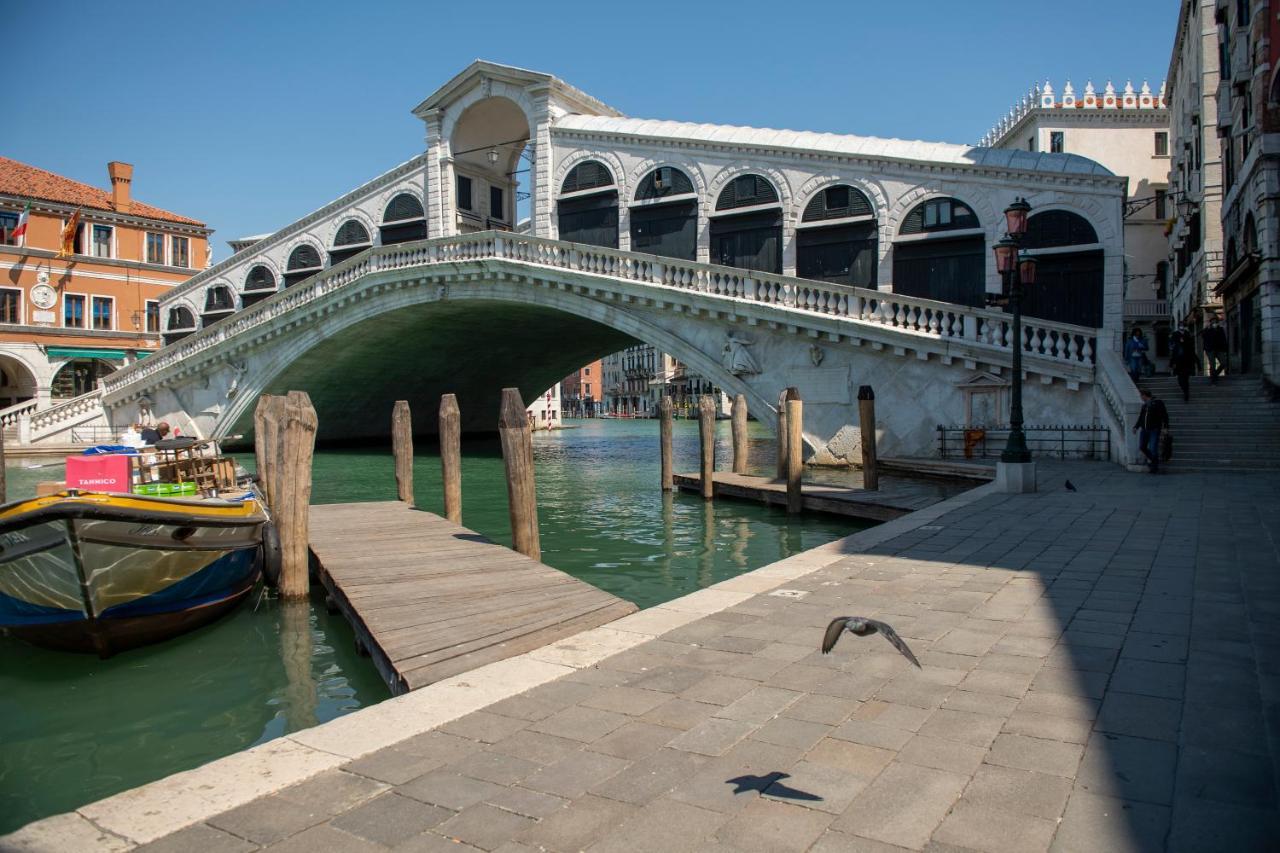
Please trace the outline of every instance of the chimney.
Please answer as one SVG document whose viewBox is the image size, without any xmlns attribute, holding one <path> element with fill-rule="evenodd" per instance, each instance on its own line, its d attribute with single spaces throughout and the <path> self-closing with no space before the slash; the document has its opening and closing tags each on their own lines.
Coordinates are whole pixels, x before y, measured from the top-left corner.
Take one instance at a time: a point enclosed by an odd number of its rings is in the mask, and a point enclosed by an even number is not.
<svg viewBox="0 0 1280 853">
<path fill-rule="evenodd" d="M 133 166 L 123 162 L 113 161 L 108 163 L 108 170 L 112 188 L 112 205 L 115 210 L 122 213 L 128 213 L 131 207 L 130 188 L 133 170 Z"/>
</svg>

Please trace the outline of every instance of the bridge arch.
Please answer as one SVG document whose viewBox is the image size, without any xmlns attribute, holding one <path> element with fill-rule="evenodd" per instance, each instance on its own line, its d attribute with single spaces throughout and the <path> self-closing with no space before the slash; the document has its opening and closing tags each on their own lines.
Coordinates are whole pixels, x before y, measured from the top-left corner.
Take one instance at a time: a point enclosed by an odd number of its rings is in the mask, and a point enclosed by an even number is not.
<svg viewBox="0 0 1280 853">
<path fill-rule="evenodd" d="M 358 428 L 345 433 L 356 438 L 383 436 L 394 399 L 408 399 L 432 412 L 441 392 L 457 392 L 468 422 L 486 429 L 496 424 L 498 392 L 505 385 L 518 385 L 528 400 L 579 365 L 640 340 L 674 356 L 730 394 L 743 393 L 765 424 L 775 402 L 724 367 L 719 336 L 713 346 L 702 345 L 665 327 L 640 311 L 628 311 L 581 293 L 501 280 L 489 280 L 474 286 L 443 288 L 422 283 L 388 290 L 330 313 L 306 334 L 282 337 L 260 361 L 260 368 L 248 372 L 214 424 L 215 435 L 249 431 L 257 395 L 295 389 L 308 390 L 320 414 L 322 437 L 327 423 L 348 419 L 353 406 L 371 427 L 365 437 Z M 487 328 L 491 345 L 500 343 L 507 331 L 532 327 L 531 335 L 511 342 L 512 351 L 526 349 L 530 340 L 552 340 L 554 357 L 535 371 L 523 367 L 534 361 L 494 354 L 482 360 L 497 366 L 487 372 L 470 359 L 476 347 L 474 329 Z M 361 393 L 335 383 L 334 375 L 351 367 L 365 377 L 382 377 L 386 390 L 363 388 Z M 359 352 L 360 344 L 374 349 L 397 341 L 394 360 Z M 422 375 L 428 369 L 430 354 L 444 372 L 440 381 Z M 482 397 L 460 391 L 458 385 L 470 382 L 484 385 Z M 455 335 L 456 347 L 438 345 L 445 333 Z M 466 324 L 455 332 L 446 332 L 452 323 Z M 452 357 L 439 357 L 447 349 Z"/>
<path fill-rule="evenodd" d="M 446 224 L 446 230 L 464 233 L 493 228 L 512 229 L 517 218 L 516 205 L 520 159 L 532 135 L 534 112 L 526 94 L 498 81 L 484 80 L 447 113 L 443 131 L 451 155 L 441 189 L 453 196 L 454 219 Z"/>
</svg>

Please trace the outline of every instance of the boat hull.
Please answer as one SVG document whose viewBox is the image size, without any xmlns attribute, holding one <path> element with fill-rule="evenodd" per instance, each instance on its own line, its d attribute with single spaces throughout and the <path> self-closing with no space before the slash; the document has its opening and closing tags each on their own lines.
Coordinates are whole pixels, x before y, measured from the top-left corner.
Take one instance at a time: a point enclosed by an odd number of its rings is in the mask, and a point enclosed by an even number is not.
<svg viewBox="0 0 1280 853">
<path fill-rule="evenodd" d="M 99 653 L 103 656 L 172 637 L 215 620 L 246 598 L 260 574 L 263 513 L 255 503 L 208 502 L 134 496 L 77 494 L 53 496 L 0 509 L 0 626 L 15 636 L 48 648 Z"/>
</svg>

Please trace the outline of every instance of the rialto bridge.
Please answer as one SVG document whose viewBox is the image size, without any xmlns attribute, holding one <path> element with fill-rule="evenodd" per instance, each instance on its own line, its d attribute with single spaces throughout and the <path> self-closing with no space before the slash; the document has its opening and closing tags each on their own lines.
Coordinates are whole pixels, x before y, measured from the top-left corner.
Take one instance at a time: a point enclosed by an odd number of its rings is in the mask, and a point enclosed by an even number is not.
<svg viewBox="0 0 1280 853">
<path fill-rule="evenodd" d="M 1069 155 L 797 132 L 632 119 L 549 75 L 477 61 L 413 110 L 426 126 L 427 151 L 202 272 L 171 292 L 161 305 L 166 348 L 104 379 L 97 393 L 46 412 L 41 435 L 96 416 L 119 428 L 142 417 L 167 419 L 198 436 L 248 432 L 256 395 L 305 388 L 318 407 L 322 440 L 385 437 L 393 400 L 410 399 L 427 429 L 440 392 L 456 392 L 469 429 L 492 429 L 500 387 L 517 384 L 528 399 L 589 360 L 642 340 L 670 353 L 730 393 L 742 392 L 767 424 L 781 387 L 796 385 L 806 402 L 805 438 L 821 461 L 838 462 L 858 452 L 856 392 L 864 384 L 876 388 L 883 453 L 929 455 L 938 424 L 1007 419 L 1012 341 L 1008 314 L 985 305 L 1002 291 L 989 248 L 1003 234 L 1003 209 L 1017 196 L 1034 206 L 1026 247 L 1040 259 L 1040 283 L 1029 296 L 1023 345 L 1027 421 L 1105 425 L 1121 437 L 1135 401 L 1132 387 L 1117 369 L 1122 297 L 1124 181 L 1092 161 Z"/>
</svg>

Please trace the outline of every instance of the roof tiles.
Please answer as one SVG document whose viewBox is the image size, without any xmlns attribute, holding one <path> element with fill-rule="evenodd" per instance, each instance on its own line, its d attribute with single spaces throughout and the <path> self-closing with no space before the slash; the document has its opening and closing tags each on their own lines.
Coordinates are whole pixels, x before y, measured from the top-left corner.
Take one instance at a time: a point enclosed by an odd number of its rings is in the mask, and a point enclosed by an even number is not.
<svg viewBox="0 0 1280 853">
<path fill-rule="evenodd" d="M 111 192 L 4 157 L 0 157 L 0 194 L 78 206 L 97 210 L 114 211 Z M 205 223 L 186 217 L 134 200 L 128 213 L 132 216 L 204 227 Z"/>
</svg>

